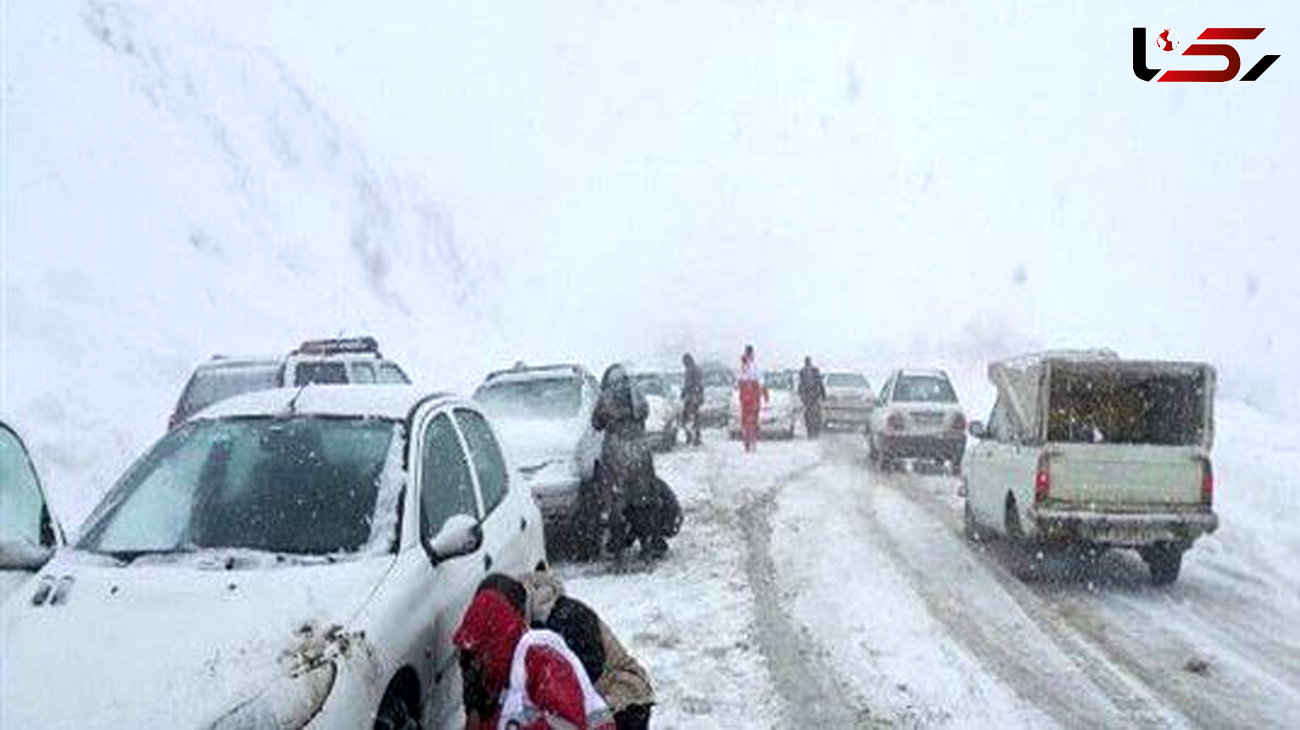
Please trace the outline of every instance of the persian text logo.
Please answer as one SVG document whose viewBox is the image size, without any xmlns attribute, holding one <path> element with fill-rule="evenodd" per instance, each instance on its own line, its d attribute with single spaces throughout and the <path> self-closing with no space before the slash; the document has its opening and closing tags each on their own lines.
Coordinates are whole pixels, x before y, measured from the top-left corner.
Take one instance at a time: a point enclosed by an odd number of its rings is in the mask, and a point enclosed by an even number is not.
<svg viewBox="0 0 1300 730">
<path fill-rule="evenodd" d="M 1217 56 L 1227 60 L 1227 67 L 1221 70 L 1168 70 L 1159 76 L 1158 82 L 1223 82 L 1235 79 L 1241 68 L 1241 57 L 1233 45 L 1225 43 L 1192 43 L 1182 52 L 1181 56 Z M 1148 39 L 1147 29 L 1134 27 L 1132 36 L 1133 52 L 1132 61 L 1134 74 L 1143 81 L 1150 81 L 1160 73 L 1161 69 L 1148 68 L 1146 54 Z M 1256 39 L 1266 28 L 1220 28 L 1206 28 L 1196 40 L 1239 41 Z M 1163 28 L 1155 37 L 1155 45 L 1163 52 L 1172 52 L 1182 44 L 1177 33 L 1171 28 Z M 1262 56 L 1242 77 L 1240 81 L 1255 81 L 1281 56 L 1276 54 Z"/>
</svg>

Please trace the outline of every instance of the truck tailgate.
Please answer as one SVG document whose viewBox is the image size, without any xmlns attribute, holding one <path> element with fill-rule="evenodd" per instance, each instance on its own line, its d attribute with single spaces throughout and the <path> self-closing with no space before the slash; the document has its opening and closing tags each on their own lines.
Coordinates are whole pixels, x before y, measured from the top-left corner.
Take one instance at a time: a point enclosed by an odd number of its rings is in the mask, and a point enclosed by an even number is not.
<svg viewBox="0 0 1300 730">
<path fill-rule="evenodd" d="M 1112 444 L 1056 444 L 1051 447 L 1049 502 L 1078 509 L 1102 509 L 1118 511 L 1153 511 L 1172 506 L 1183 507 L 1201 504 L 1205 462 L 1199 450 L 1192 447 Z"/>
</svg>

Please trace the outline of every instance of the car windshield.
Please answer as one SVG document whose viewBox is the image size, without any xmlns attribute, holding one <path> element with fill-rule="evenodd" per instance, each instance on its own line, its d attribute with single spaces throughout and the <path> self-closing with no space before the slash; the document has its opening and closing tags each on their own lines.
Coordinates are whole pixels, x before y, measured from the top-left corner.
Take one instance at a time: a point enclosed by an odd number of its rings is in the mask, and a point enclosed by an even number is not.
<svg viewBox="0 0 1300 730">
<path fill-rule="evenodd" d="M 789 391 L 794 389 L 794 377 L 793 373 L 787 371 L 767 372 L 764 377 L 764 386 L 770 390 L 778 390 Z"/>
<path fill-rule="evenodd" d="M 899 376 L 893 394 L 893 400 L 903 402 L 940 402 L 949 403 L 957 400 L 954 392 L 950 384 L 946 379 L 935 376 Z"/>
<path fill-rule="evenodd" d="M 279 386 L 280 367 L 277 363 L 244 367 L 224 367 L 201 370 L 195 373 L 185 393 L 182 406 L 182 417 L 186 418 L 215 403 L 240 394 L 262 390 L 273 389 Z"/>
<path fill-rule="evenodd" d="M 372 544 L 387 549 L 391 536 L 379 534 L 396 523 L 395 485 L 382 483 L 398 427 L 397 422 L 375 418 L 261 417 L 206 420 L 189 423 L 163 438 L 129 470 L 93 514 L 77 548 L 127 558 L 144 553 L 185 552 L 207 548 L 238 548 L 299 555 L 340 555 L 357 552 Z"/>
<path fill-rule="evenodd" d="M 45 505 L 34 470 L 20 441 L 9 429 L 0 426 L 0 506 L 0 542 L 26 542 L 41 545 Z"/>
<path fill-rule="evenodd" d="M 556 377 L 552 378 L 530 378 L 491 382 L 481 387 L 474 397 L 492 416 L 501 418 L 552 419 L 566 419 L 576 417 L 581 409 L 581 382 L 575 377 Z"/>
<path fill-rule="evenodd" d="M 666 388 L 662 376 L 655 374 L 638 374 L 633 376 L 633 381 L 639 391 L 644 395 L 651 395 L 663 397 L 667 396 Z"/>
<path fill-rule="evenodd" d="M 825 376 L 825 385 L 830 388 L 853 388 L 870 390 L 867 379 L 862 375 L 855 373 L 830 373 Z"/>
</svg>

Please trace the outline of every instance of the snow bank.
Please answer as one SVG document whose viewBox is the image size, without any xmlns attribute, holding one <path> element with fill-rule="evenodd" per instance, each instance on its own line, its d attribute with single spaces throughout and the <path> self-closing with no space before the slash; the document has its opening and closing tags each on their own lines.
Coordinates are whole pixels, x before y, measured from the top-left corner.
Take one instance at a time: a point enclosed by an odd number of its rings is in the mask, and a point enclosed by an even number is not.
<svg viewBox="0 0 1300 730">
<path fill-rule="evenodd" d="M 3 265 L 0 323 L 0 414 L 22 432 L 35 456 L 57 515 L 74 528 L 130 460 L 158 436 L 193 365 L 215 353 L 284 352 L 307 336 L 369 333 L 418 380 L 465 385 L 486 363 L 472 361 L 489 315 L 478 310 L 484 276 L 455 242 L 447 213 L 406 175 L 370 155 L 293 76 L 272 52 L 225 39 L 182 7 L 146 7 L 98 1 L 78 4 L 28 2 L 6 7 Z"/>
</svg>

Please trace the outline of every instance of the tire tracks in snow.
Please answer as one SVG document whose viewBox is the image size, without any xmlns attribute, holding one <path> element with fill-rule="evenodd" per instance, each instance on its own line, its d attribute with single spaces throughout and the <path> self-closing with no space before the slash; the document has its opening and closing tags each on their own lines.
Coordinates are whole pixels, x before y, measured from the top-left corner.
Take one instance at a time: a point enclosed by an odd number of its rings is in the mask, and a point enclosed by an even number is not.
<svg viewBox="0 0 1300 730">
<path fill-rule="evenodd" d="M 745 551 L 744 567 L 749 588 L 754 598 L 754 628 L 760 651 L 766 662 L 775 689 L 783 701 L 786 727 L 856 728 L 873 726 L 872 714 L 865 704 L 854 699 L 848 683 L 825 658 L 818 645 L 790 615 L 782 601 L 771 549 L 771 520 L 777 496 L 784 487 L 823 465 L 820 461 L 794 469 L 779 476 L 769 488 L 748 490 L 723 490 L 721 454 L 712 455 L 715 461 L 709 477 L 709 490 L 716 504 L 741 503 L 734 513 Z"/>
<path fill-rule="evenodd" d="M 904 535 L 905 526 L 883 519 L 874 505 L 865 501 L 859 509 L 872 527 L 868 534 L 902 571 L 935 618 L 948 627 L 952 636 L 1022 697 L 1065 726 L 1077 727 L 1136 725 L 1147 727 L 1185 727 L 1193 724 L 1188 715 L 1169 705 L 1142 677 L 1065 622 L 1009 572 L 988 557 L 970 549 L 959 529 L 952 529 L 951 516 L 937 514 L 931 500 L 923 500 L 897 481 L 875 472 L 864 472 L 864 479 L 873 488 L 886 490 L 945 526 L 944 534 Z M 974 584 L 981 576 L 972 570 L 968 579 L 953 573 L 962 568 L 978 568 L 1002 590 L 989 592 Z M 975 564 L 958 567 L 951 558 L 960 560 L 964 552 Z M 941 545 L 955 536 L 962 545 Z M 1077 686 L 1082 679 L 1093 692 Z M 853 460 L 866 467 L 861 458 Z"/>
</svg>

